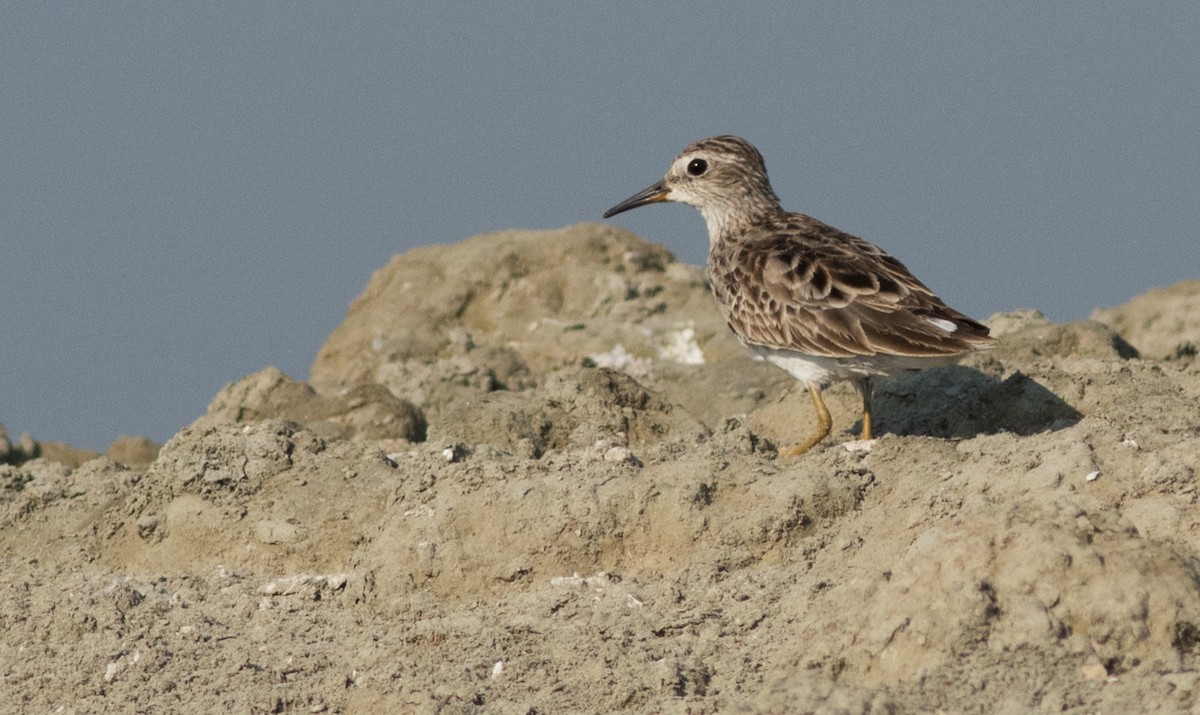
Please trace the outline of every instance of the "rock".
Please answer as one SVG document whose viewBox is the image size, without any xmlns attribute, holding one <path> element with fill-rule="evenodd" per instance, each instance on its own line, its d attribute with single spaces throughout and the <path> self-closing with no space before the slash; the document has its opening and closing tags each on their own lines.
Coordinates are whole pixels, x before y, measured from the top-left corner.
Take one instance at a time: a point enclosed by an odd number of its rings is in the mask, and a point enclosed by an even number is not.
<svg viewBox="0 0 1200 715">
<path fill-rule="evenodd" d="M 35 442 L 31 439 L 22 446 L 22 453 L 28 457 L 40 456 L 46 459 L 58 462 L 73 468 L 78 467 L 87 462 L 101 456 L 97 451 L 76 448 L 64 443 L 51 441 Z"/>
<path fill-rule="evenodd" d="M 451 443 L 460 440 L 469 444 L 485 443 L 499 446 L 510 452 L 537 458 L 549 450 L 583 449 L 602 438 L 615 439 L 637 448 L 670 439 L 692 442 L 706 431 L 703 426 L 683 410 L 675 407 L 625 374 L 610 369 L 594 368 L 578 368 L 556 371 L 549 376 L 544 387 L 519 393 L 504 391 L 492 393 L 478 400 L 460 403 L 447 412 L 445 423 L 434 442 Z"/>
<path fill-rule="evenodd" d="M 219 422 L 243 423 L 268 419 L 284 419 L 306 424 L 331 437 L 357 437 L 365 439 L 400 439 L 412 442 L 425 440 L 426 424 L 423 413 L 410 402 L 396 397 L 381 385 L 363 384 L 344 389 L 335 396 L 320 396 L 310 385 L 293 379 L 275 368 L 270 367 L 228 385 L 213 398 L 205 417 L 196 424 Z"/>
<path fill-rule="evenodd" d="M 16 446 L 11 443 L 3 425 L 0 423 L 0 464 L 10 464 L 19 465 L 27 461 L 41 457 L 73 468 L 99 456 L 99 453 L 89 450 L 78 449 L 61 442 L 39 442 L 27 433 L 22 433 Z"/>
<path fill-rule="evenodd" d="M 602 364 L 624 368 L 650 388 L 664 392 L 670 401 L 691 405 L 704 421 L 718 419 L 710 397 L 713 391 L 734 402 L 734 411 L 750 408 L 764 398 L 763 387 L 777 388 L 787 381 L 781 372 L 752 361 L 723 323 L 708 292 L 701 269 L 677 263 L 669 251 L 609 225 L 583 224 L 558 230 L 484 234 L 453 245 L 418 248 L 396 257 L 379 271 L 320 350 L 312 368 L 312 385 L 329 394 L 359 384 L 382 384 L 421 407 L 435 424 L 445 407 L 501 390 L 519 392 L 537 386 L 537 377 L 562 367 Z M 605 363 L 603 357 L 620 354 L 623 360 Z"/>
<path fill-rule="evenodd" d="M 1053 357 L 1070 357 L 1108 359 L 1130 359 L 1138 356 L 1137 350 L 1109 327 L 1098 321 L 1089 320 L 1063 324 L 1041 324 L 1033 320 L 1024 328 L 1002 335 L 997 346 L 987 353 L 991 357 L 1012 362 L 1026 362 Z"/>
<path fill-rule="evenodd" d="M 1159 360 L 1178 358 L 1192 360 L 1200 346 L 1200 280 L 1189 280 L 1162 288 L 1155 288 L 1120 306 L 1094 309 L 1091 318 L 1110 327 L 1136 348 L 1144 357 Z"/>
<path fill-rule="evenodd" d="M 989 328 L 991 335 L 997 338 L 1027 330 L 1047 326 L 1053 323 L 1039 311 L 1034 309 L 1021 309 L 1017 310 L 994 314 L 983 321 Z"/>
<path fill-rule="evenodd" d="M 123 436 L 118 437 L 109 447 L 105 455 L 115 462 L 133 467 L 146 467 L 157 458 L 161 446 L 142 436 Z"/>
</svg>

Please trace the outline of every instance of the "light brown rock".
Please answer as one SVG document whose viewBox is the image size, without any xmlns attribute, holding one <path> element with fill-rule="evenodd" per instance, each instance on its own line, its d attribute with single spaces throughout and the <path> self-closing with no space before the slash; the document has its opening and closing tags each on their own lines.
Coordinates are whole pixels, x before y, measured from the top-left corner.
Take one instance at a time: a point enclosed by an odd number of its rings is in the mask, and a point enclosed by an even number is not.
<svg viewBox="0 0 1200 715">
<path fill-rule="evenodd" d="M 1091 318 L 1109 326 L 1148 358 L 1163 359 L 1182 357 L 1190 361 L 1200 347 L 1200 280 L 1190 280 L 1165 287 L 1155 288 L 1120 306 L 1094 309 Z"/>
</svg>

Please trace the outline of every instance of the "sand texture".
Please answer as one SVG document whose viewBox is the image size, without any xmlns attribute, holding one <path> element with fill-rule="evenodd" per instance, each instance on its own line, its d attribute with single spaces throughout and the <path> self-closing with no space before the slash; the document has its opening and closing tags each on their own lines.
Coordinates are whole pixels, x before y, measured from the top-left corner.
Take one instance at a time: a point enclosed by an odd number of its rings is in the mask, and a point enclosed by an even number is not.
<svg viewBox="0 0 1200 715">
<path fill-rule="evenodd" d="M 679 264 L 668 252 L 614 226 L 585 224 L 554 231 L 497 233 L 407 252 L 379 270 L 316 357 L 308 383 L 269 368 L 234 381 L 215 396 L 208 412 L 160 447 L 124 437 L 104 456 L 0 436 L 0 711 L 39 713 L 868 713 L 1185 712 L 1200 708 L 1200 518 L 1196 503 L 1200 456 L 1200 292 L 1197 281 L 1154 291 L 1078 323 L 1054 324 L 1029 309 L 991 317 L 1000 346 L 954 366 L 882 383 L 876 394 L 877 441 L 856 445 L 857 396 L 848 384 L 828 390 L 834 437 L 802 458 L 779 458 L 777 450 L 805 436 L 815 423 L 807 396 L 784 372 L 751 359 L 723 325 L 698 267 Z"/>
</svg>

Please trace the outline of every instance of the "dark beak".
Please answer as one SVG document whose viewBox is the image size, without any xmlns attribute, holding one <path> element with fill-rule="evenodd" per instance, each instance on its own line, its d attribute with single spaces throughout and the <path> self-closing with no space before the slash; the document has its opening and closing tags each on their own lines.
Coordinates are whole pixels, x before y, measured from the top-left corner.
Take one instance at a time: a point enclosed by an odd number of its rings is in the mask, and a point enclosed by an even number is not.
<svg viewBox="0 0 1200 715">
<path fill-rule="evenodd" d="M 609 218 L 625 211 L 648 204 L 667 201 L 668 190 L 665 188 L 664 181 L 659 181 L 616 205 L 603 214 L 603 218 Z"/>
</svg>

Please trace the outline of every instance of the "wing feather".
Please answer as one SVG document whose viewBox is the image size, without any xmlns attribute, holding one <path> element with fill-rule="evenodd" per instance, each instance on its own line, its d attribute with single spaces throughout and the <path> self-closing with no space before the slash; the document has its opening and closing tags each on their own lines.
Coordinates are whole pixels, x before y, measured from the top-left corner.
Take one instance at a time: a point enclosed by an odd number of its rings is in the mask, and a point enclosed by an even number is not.
<svg viewBox="0 0 1200 715">
<path fill-rule="evenodd" d="M 880 354 L 915 357 L 941 357 L 961 354 L 993 344 L 986 327 L 946 305 L 899 261 L 869 243 L 800 214 L 787 214 L 784 222 L 762 226 L 718 243 L 710 254 L 710 281 L 729 325 L 742 340 L 752 345 L 829 357 L 849 357 Z"/>
</svg>

